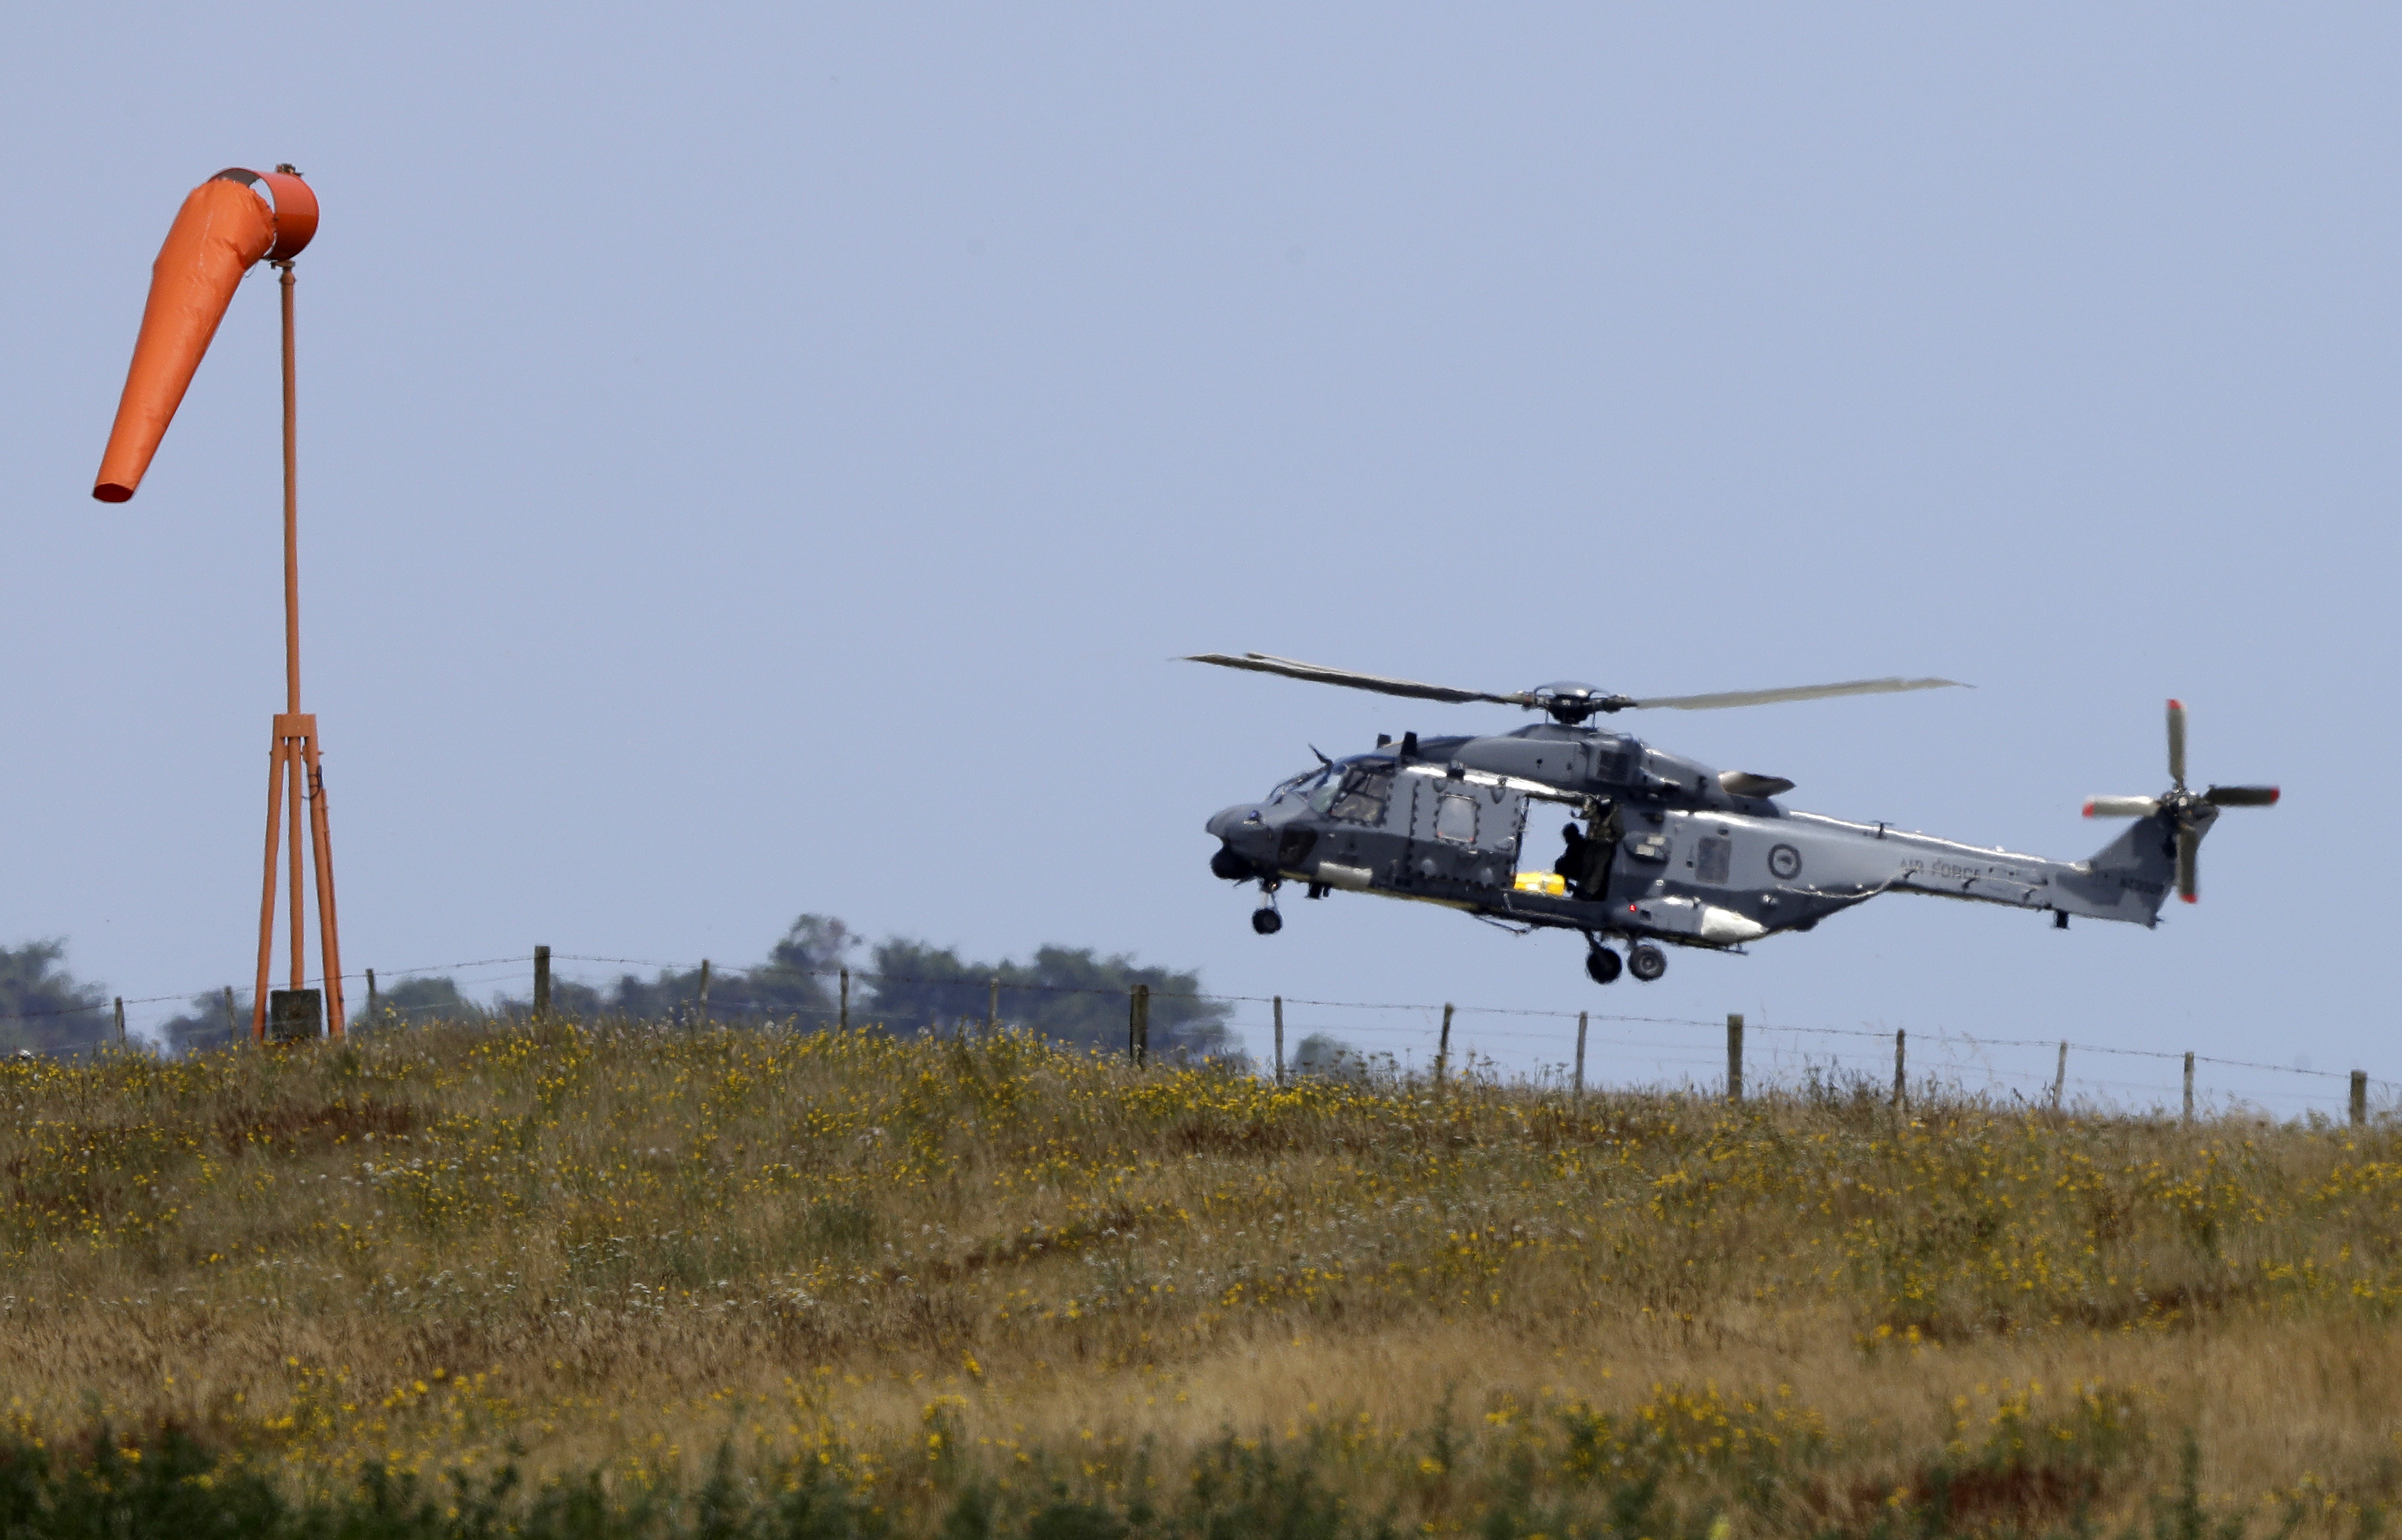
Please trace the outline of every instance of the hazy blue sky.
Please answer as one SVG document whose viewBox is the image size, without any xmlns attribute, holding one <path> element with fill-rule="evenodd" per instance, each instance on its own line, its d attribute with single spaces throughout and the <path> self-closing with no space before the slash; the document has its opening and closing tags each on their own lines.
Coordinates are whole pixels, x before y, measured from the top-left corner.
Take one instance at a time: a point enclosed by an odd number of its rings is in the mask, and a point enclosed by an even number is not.
<svg viewBox="0 0 2402 1540">
<path fill-rule="evenodd" d="M 0 468 L 7 530 L 5 942 L 62 934 L 75 968 L 136 997 L 248 979 L 269 718 L 281 702 L 273 290 L 249 281 L 138 499 L 105 509 L 88 496 L 159 242 L 182 194 L 222 165 L 297 162 L 325 209 L 300 271 L 306 683 L 326 746 L 348 963 L 388 969 L 530 951 L 744 962 L 806 909 L 994 955 L 1056 940 L 1191 966 L 1224 990 L 2078 1040 L 2402 1076 L 2392 970 L 2395 444 L 2402 17 L 2389 7 L 135 7 L 20 6 L 0 55 L 0 124 L 19 173 L 0 314 Z M 1645 720 L 1636 730 L 1705 761 L 1793 777 L 1789 804 L 2071 857 L 2103 843 L 2080 799 L 2162 787 L 2161 700 L 2189 702 L 2197 779 L 2283 781 L 2283 807 L 2228 816 L 2203 852 L 2204 901 L 2149 933 L 1896 896 L 1741 958 L 1678 953 L 1662 983 L 1590 986 L 1573 937 L 1516 938 L 1425 906 L 1291 894 L 1280 937 L 1249 933 L 1249 898 L 1208 877 L 1207 815 L 1374 733 L 1512 728 L 1514 712 L 1393 702 L 1168 661 L 1245 647 L 1498 690 L 1568 675 L 1644 694 L 1929 671 L 1970 690 Z M 1597 1024 L 1596 1067 L 1651 1075 L 1718 1052 L 1711 1030 Z M 1463 1038 L 1518 1066 L 1566 1056 L 1556 1019 L 1463 1017 Z M 2341 1101 L 2340 1083 L 2212 1070 L 2204 1089 Z M 2169 1085 L 2173 1066 L 2078 1062 L 2108 1081 Z M 1997 1051 L 1962 1063 L 2049 1071 L 2049 1053 Z"/>
</svg>

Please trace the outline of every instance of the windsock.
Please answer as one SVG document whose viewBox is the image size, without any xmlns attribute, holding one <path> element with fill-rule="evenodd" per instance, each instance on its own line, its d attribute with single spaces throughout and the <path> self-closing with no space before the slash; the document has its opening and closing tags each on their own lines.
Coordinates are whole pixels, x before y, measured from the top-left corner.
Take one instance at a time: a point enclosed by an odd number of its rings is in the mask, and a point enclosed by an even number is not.
<svg viewBox="0 0 2402 1540">
<path fill-rule="evenodd" d="M 282 172 L 260 173 L 238 168 L 222 172 L 195 188 L 183 202 L 154 265 L 152 282 L 128 376 L 92 495 L 103 502 L 124 502 L 133 496 L 244 273 L 263 257 L 281 261 L 296 255 L 314 235 L 320 212 L 313 193 L 297 174 Z"/>
</svg>

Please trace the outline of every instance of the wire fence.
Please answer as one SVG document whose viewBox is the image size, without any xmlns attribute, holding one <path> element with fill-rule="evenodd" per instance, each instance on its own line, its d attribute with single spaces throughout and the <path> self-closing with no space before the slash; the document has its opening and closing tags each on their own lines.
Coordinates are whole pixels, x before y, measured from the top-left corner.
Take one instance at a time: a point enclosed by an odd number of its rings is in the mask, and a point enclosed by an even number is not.
<svg viewBox="0 0 2402 1540">
<path fill-rule="evenodd" d="M 2191 1091 L 2207 1105 L 2236 1111 L 2273 1104 L 2301 1113 L 2341 1105 L 2347 1082 L 2356 1111 L 2362 1087 L 2374 1088 L 2382 1109 L 2402 1104 L 2402 1082 L 2349 1072 L 2185 1052 L 1925 1028 L 1895 1030 L 1745 1020 L 1742 1024 L 1741 1078 L 1746 1089 L 1884 1079 L 1903 1071 L 1912 1086 L 1993 1093 L 2025 1101 L 2073 1100 L 2122 1107 L 2169 1105 Z M 1308 1043 L 1402 1074 L 1430 1073 L 1440 1058 L 1450 1072 L 1498 1074 L 1506 1062 L 1514 1079 L 1567 1083 L 1581 1060 L 1585 1086 L 1650 1084 L 1723 1089 L 1729 1064 L 1719 1034 L 1731 1020 L 1429 1002 L 1377 1001 L 1155 990 L 1148 997 L 1199 1004 L 1262 1065 L 1275 1055 L 1280 1024 L 1284 1063 L 1306 1059 Z M 1128 998 L 1124 988 L 898 974 L 829 967 L 804 969 L 777 967 L 711 971 L 711 985 L 723 991 L 762 977 L 785 986 L 801 977 L 838 985 L 847 1003 L 756 1006 L 724 998 L 712 1008 L 697 987 L 674 1011 L 683 1020 L 877 1024 L 884 1019 L 871 997 L 851 991 L 890 985 L 964 992 Z M 536 957 L 530 954 L 342 974 L 347 994 L 363 1008 L 371 975 L 381 997 L 399 982 L 438 975 L 458 989 L 461 997 L 398 1007 L 380 998 L 370 1026 L 461 1014 L 520 1014 L 530 1007 Z M 227 986 L 0 1014 L 0 1024 L 89 1018 L 93 1028 L 66 1051 L 106 1046 L 122 1024 L 126 1046 L 162 1045 L 167 1024 L 223 1009 Z M 653 970 L 670 983 L 712 968 L 708 962 L 552 953 L 549 963 Z M 2198 1083 L 2188 1075 L 2201 1068 L 2287 1078 L 2294 1089 L 2232 1088 L 2223 1075 Z M 246 1000 L 232 1022 L 186 1037 L 187 1047 L 249 1035 Z M 467 991 L 513 984 L 527 991 L 485 1006 L 466 998 Z M 2128 1074 L 2091 1075 L 2081 1060 L 2126 1061 Z M 936 1026 L 983 1021 L 984 1011 L 960 1011 L 937 1020 Z M 612 981 L 559 975 L 556 982 L 588 987 Z M 2049 1065 L 2026 1059 L 2030 1051 L 2053 1056 Z"/>
</svg>

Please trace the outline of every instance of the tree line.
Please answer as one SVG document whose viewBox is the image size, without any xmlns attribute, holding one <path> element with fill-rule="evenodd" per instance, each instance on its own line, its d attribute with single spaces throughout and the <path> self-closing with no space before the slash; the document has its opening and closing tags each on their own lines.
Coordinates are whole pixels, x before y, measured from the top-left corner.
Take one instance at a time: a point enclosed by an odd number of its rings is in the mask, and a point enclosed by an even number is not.
<svg viewBox="0 0 2402 1540">
<path fill-rule="evenodd" d="M 1151 989 L 1149 1033 L 1153 1052 L 1222 1058 L 1239 1052 L 1227 1025 L 1231 1007 L 1201 997 L 1199 971 L 1139 965 L 1132 956 L 1056 944 L 1039 947 L 1028 960 L 978 960 L 920 940 L 892 936 L 870 944 L 837 917 L 803 914 L 759 963 L 741 969 L 712 969 L 703 1002 L 701 969 L 660 969 L 654 977 L 628 971 L 601 985 L 562 979 L 552 985 L 551 1011 L 573 1019 L 641 1021 L 685 1024 L 797 1021 L 806 1025 L 831 1025 L 842 1015 L 841 969 L 851 971 L 849 1022 L 909 1035 L 983 1023 L 997 1002 L 1000 1022 L 1072 1044 L 1114 1051 L 1126 1043 L 1128 993 L 1139 984 Z M 77 980 L 63 968 L 64 942 L 45 940 L 0 951 L 0 1051 L 73 1053 L 107 1041 L 111 1034 L 110 998 L 104 985 Z M 438 1020 L 522 1017 L 531 1011 L 531 992 L 475 1001 L 449 975 L 395 980 L 378 993 L 372 1019 L 363 987 L 351 987 L 351 1030 L 378 1033 Z M 251 992 L 236 990 L 230 1015 L 223 990 L 198 996 L 157 1030 L 170 1052 L 187 1052 L 223 1044 L 249 1029 Z"/>
</svg>

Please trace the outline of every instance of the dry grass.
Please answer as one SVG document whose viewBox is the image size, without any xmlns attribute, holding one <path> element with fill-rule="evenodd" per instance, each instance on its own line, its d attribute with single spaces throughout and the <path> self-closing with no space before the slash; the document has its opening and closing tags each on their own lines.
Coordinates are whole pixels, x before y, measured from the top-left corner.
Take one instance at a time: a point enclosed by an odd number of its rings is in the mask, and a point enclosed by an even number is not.
<svg viewBox="0 0 2402 1540">
<path fill-rule="evenodd" d="M 967 1481 L 1020 1506 L 1063 1492 L 1118 1502 L 1175 1485 L 1224 1433 L 1309 1467 L 1351 1513 L 1499 1533 L 1504 1506 L 1655 1478 L 1676 1512 L 1763 1534 L 1866 1529 L 1946 1492 L 1956 1522 L 2034 1529 L 2136 1515 L 2174 1484 L 2190 1434 L 2209 1508 L 2347 1533 L 2401 1486 L 2402 1136 L 2394 1130 L 2147 1121 L 1945 1105 L 1899 1118 L 1868 1093 L 1774 1098 L 1735 1108 L 1669 1094 L 1563 1095 L 1487 1085 L 1270 1085 L 1212 1069 L 1134 1071 L 1013 1037 L 965 1042 L 767 1031 L 690 1034 L 448 1028 L 303 1052 L 1 1066 L 0 1368 L 20 1436 L 54 1441 L 92 1426 L 181 1427 L 302 1489 L 338 1490 L 368 1467 L 487 1470 L 508 1459 L 541 1478 L 601 1468 L 635 1484 L 702 1467 L 722 1446 L 761 1474 L 812 1461 L 898 1515 L 932 1515 Z"/>
</svg>

